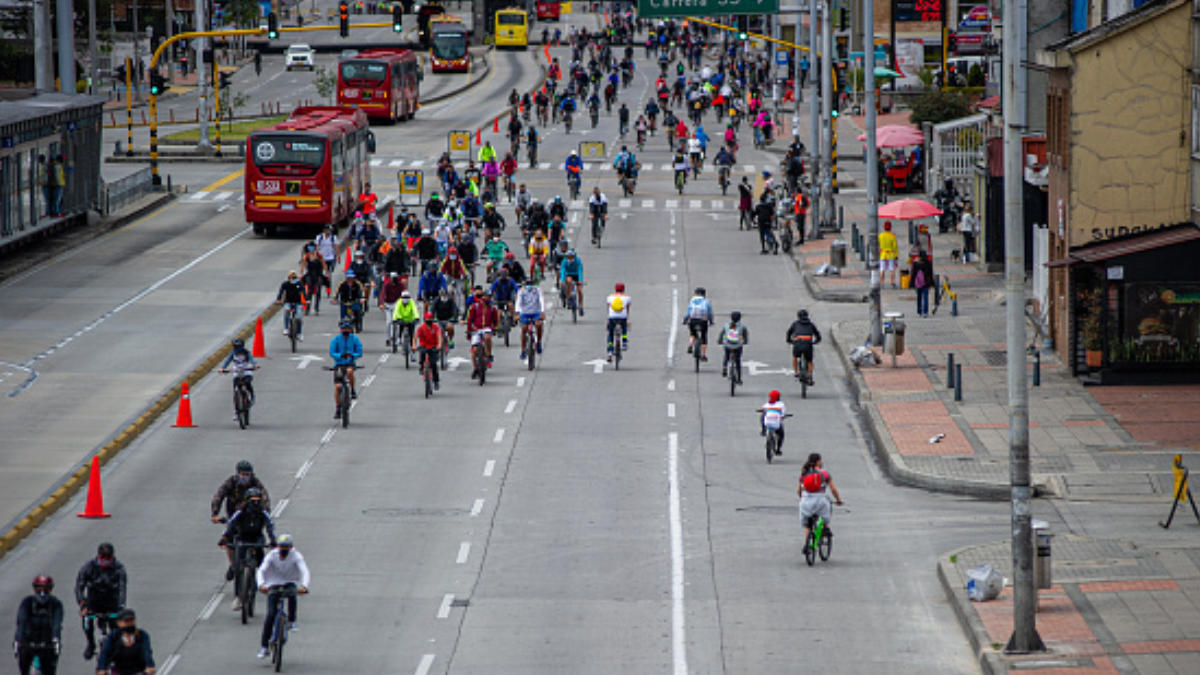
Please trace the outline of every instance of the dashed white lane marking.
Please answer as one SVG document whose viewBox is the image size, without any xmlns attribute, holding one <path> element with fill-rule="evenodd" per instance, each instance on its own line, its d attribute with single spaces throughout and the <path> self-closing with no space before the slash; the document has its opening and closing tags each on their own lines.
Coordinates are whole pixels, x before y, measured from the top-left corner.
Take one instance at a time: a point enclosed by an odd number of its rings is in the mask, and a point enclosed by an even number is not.
<svg viewBox="0 0 1200 675">
<path fill-rule="evenodd" d="M 673 257 L 677 256 L 676 255 L 676 250 L 674 249 L 673 248 L 670 252 L 670 256 Z"/>
<path fill-rule="evenodd" d="M 511 414 L 515 408 L 517 404 L 517 400 L 513 399 L 508 402 L 505 409 L 505 414 Z"/>
<path fill-rule="evenodd" d="M 677 282 L 678 280 L 678 275 L 676 274 L 671 274 L 671 281 L 673 282 Z"/>
<path fill-rule="evenodd" d="M 456 560 L 456 564 L 463 564 L 467 562 L 471 546 L 470 542 L 461 542 Z"/>
<path fill-rule="evenodd" d="M 666 200 L 665 208 L 670 209 L 677 209 L 679 206 L 679 200 Z"/>
<path fill-rule="evenodd" d="M 669 510 L 671 545 L 672 576 L 671 583 L 672 605 L 672 646 L 674 671 L 675 675 L 687 675 L 684 593 L 684 556 L 682 536 L 681 503 L 678 470 L 678 434 L 673 432 L 669 434 Z"/>
<path fill-rule="evenodd" d="M 496 463 L 495 460 L 488 460 L 485 465 L 483 476 L 486 477 L 490 477 L 493 475 Z"/>
<path fill-rule="evenodd" d="M 375 379 L 376 375 L 372 374 L 365 380 L 363 384 L 363 388 L 369 387 Z"/>
<path fill-rule="evenodd" d="M 388 360 L 391 354 L 385 353 L 381 354 L 379 359 L 379 363 L 383 364 L 387 363 Z"/>
<path fill-rule="evenodd" d="M 667 416 L 670 418 L 676 418 L 676 408 L 675 403 L 668 403 L 667 408 Z"/>
<path fill-rule="evenodd" d="M 631 208 L 632 204 L 632 200 L 626 199 L 620 199 L 618 202 L 618 208 Z"/>
<path fill-rule="evenodd" d="M 674 362 L 674 352 L 679 322 L 678 289 L 672 288 L 672 317 L 667 348 L 667 357 L 668 367 L 673 366 Z"/>
<path fill-rule="evenodd" d="M 382 166 L 384 160 L 380 159 L 373 159 L 371 160 L 370 161 L 370 165 L 373 166 Z"/>
<path fill-rule="evenodd" d="M 414 675 L 428 675 L 429 672 L 435 658 L 435 655 L 431 654 L 424 654 L 421 659 Z"/>
<path fill-rule="evenodd" d="M 411 164 L 410 166 L 415 168 L 418 167 L 422 166 L 425 164 L 425 160 L 414 160 Z"/>
<path fill-rule="evenodd" d="M 494 443 L 502 443 L 505 433 L 505 428 L 500 428 L 495 431 L 494 437 Z"/>
<path fill-rule="evenodd" d="M 286 508 L 290 501 L 290 500 L 285 498 L 276 504 L 275 508 L 272 510 L 271 515 L 272 519 L 278 519 Z"/>
<path fill-rule="evenodd" d="M 516 387 L 523 387 L 525 383 L 525 377 L 518 377 L 516 383 Z"/>
<path fill-rule="evenodd" d="M 225 592 L 217 592 L 203 608 L 198 618 L 199 621 L 206 621 L 211 617 L 225 596 Z"/>
<path fill-rule="evenodd" d="M 654 200 L 642 200 L 642 208 L 647 209 L 654 207 Z"/>
<path fill-rule="evenodd" d="M 324 445 L 330 442 L 336 433 L 336 428 L 329 428 L 323 436 L 320 444 Z"/>
<path fill-rule="evenodd" d="M 670 260 L 670 267 L 672 268 L 676 268 L 676 261 L 672 260 L 671 262 Z"/>
<path fill-rule="evenodd" d="M 303 479 L 311 468 L 312 466 L 312 460 L 307 460 L 300 468 L 296 475 L 296 479 Z"/>
<path fill-rule="evenodd" d="M 158 672 L 162 675 L 168 675 L 179 661 L 181 657 L 179 654 L 172 654 L 165 662 L 162 668 Z"/>
<path fill-rule="evenodd" d="M 396 166 L 400 166 L 403 164 L 403 160 L 394 160 L 390 162 L 389 161 L 389 166 L 396 167 Z"/>
<path fill-rule="evenodd" d="M 670 238 L 669 242 L 671 245 L 675 245 L 676 243 L 676 239 L 672 237 L 673 238 Z"/>
<path fill-rule="evenodd" d="M 484 499 L 476 499 L 472 508 L 470 516 L 475 517 L 479 516 L 482 511 L 484 504 Z"/>
<path fill-rule="evenodd" d="M 543 162 L 538 165 L 539 170 L 546 170 L 550 169 L 551 165 L 551 164 L 547 162 Z"/>
<path fill-rule="evenodd" d="M 691 209 L 702 209 L 703 205 L 702 200 L 690 200 L 689 205 Z"/>
<path fill-rule="evenodd" d="M 221 213 L 231 208 L 231 205 L 227 204 L 225 204 L 219 207 L 218 208 L 216 212 Z"/>
<path fill-rule="evenodd" d="M 674 379 L 673 379 L 668 382 L 667 389 L 669 391 L 675 391 L 676 389 L 676 384 Z"/>
<path fill-rule="evenodd" d="M 450 610 L 455 596 L 452 594 L 445 594 L 437 613 L 437 619 L 445 619 L 449 617 Z"/>
</svg>

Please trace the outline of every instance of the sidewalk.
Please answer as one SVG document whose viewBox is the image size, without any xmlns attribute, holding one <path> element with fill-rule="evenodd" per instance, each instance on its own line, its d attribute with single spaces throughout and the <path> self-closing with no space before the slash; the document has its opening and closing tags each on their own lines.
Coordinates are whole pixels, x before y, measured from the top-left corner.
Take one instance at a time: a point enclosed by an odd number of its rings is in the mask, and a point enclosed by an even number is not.
<svg viewBox="0 0 1200 675">
<path fill-rule="evenodd" d="M 958 296 L 958 315 L 954 317 L 948 296 L 930 318 L 916 317 L 914 290 L 883 288 L 883 311 L 904 311 L 907 325 L 905 353 L 895 361 L 881 353 L 883 365 L 858 369 L 848 359 L 849 352 L 868 338 L 867 304 L 862 304 L 862 319 L 835 324 L 828 332 L 842 361 L 882 463 L 897 483 L 996 500 L 1009 499 L 1006 325 L 1003 274 L 986 274 L 975 264 L 952 263 L 949 252 L 962 246 L 958 233 L 937 234 L 933 224 L 934 273 L 947 277 Z M 1008 540 L 955 551 L 939 560 L 939 576 L 987 672 L 1088 675 L 1106 673 L 1200 673 L 1200 548 L 1190 510 L 1182 504 L 1166 547 L 1067 535 L 1054 538 L 1054 588 L 1043 592 L 1037 628 L 1050 651 L 1026 657 L 1006 657 L 1001 652 L 1011 633 L 1012 602 L 1011 587 L 996 602 L 972 603 L 966 600 L 966 571 L 987 561 L 1012 578 L 1010 546 Z M 1172 458 L 1181 453 L 1185 466 L 1200 468 L 1200 386 L 1085 388 L 1052 352 L 1041 355 L 1040 387 L 1029 386 L 1029 445 L 1034 482 L 1039 498 L 1160 505 L 1163 518 L 1170 508 L 1173 485 Z M 817 266 L 829 262 L 830 237 L 805 243 L 796 255 L 808 286 L 819 300 L 864 303 L 870 276 L 851 243 L 851 222 L 866 230 L 865 194 L 839 197 L 846 214 L 847 265 L 838 276 L 814 276 Z M 949 355 L 962 367 L 962 400 L 957 402 L 946 376 Z M 892 221 L 904 255 L 908 250 L 905 222 Z M 1025 344 L 1042 346 L 1031 328 L 1027 327 Z M 1026 356 L 1026 370 L 1032 379 L 1033 357 Z"/>
</svg>

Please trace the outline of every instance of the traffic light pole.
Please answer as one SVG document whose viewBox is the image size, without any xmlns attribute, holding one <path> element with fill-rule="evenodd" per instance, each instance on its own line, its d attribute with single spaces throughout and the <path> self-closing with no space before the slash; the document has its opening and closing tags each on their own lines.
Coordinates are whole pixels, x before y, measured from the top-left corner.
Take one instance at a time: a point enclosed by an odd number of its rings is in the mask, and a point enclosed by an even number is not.
<svg viewBox="0 0 1200 675">
<path fill-rule="evenodd" d="M 249 35 L 266 35 L 268 31 L 262 28 L 213 31 L 195 31 L 176 34 L 163 41 L 154 52 L 150 64 L 150 71 L 156 70 L 160 57 L 169 46 L 178 40 L 211 37 Z M 152 92 L 149 97 L 150 119 L 150 153 L 153 186 L 158 186 L 162 184 L 158 169 L 157 106 L 157 95 Z M 279 28 L 279 32 L 298 32 L 323 31 L 340 29 L 340 26 L 332 25 L 312 26 Z M 198 52 L 197 59 L 198 82 L 202 88 L 205 81 L 203 75 L 203 59 Z M 369 23 L 365 24 L 354 24 L 351 28 L 371 28 L 392 27 L 393 23 Z M 218 72 L 217 64 L 213 63 L 213 74 Z M 220 152 L 218 127 L 217 133 L 218 142 L 217 151 Z M 208 121 L 206 112 L 203 121 Z"/>
</svg>

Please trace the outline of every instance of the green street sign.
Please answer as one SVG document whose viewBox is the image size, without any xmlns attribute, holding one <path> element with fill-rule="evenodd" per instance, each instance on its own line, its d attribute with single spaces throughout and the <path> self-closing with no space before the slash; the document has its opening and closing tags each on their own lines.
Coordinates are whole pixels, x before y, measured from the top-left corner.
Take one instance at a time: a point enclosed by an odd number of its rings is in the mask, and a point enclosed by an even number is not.
<svg viewBox="0 0 1200 675">
<path fill-rule="evenodd" d="M 638 15 L 643 18 L 660 17 L 738 15 L 765 14 L 779 14 L 779 0 L 638 0 Z"/>
</svg>

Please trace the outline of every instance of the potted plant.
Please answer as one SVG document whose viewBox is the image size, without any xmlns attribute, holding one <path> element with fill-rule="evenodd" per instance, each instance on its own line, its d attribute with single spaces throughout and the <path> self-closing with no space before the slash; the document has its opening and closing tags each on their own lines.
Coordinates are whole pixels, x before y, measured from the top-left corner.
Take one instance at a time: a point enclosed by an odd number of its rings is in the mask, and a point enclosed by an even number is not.
<svg viewBox="0 0 1200 675">
<path fill-rule="evenodd" d="M 1078 321 L 1080 339 L 1084 347 L 1087 366 L 1093 368 L 1100 368 L 1103 364 L 1100 290 L 1093 290 L 1086 293 L 1084 302 L 1080 308 L 1084 313 Z"/>
</svg>

